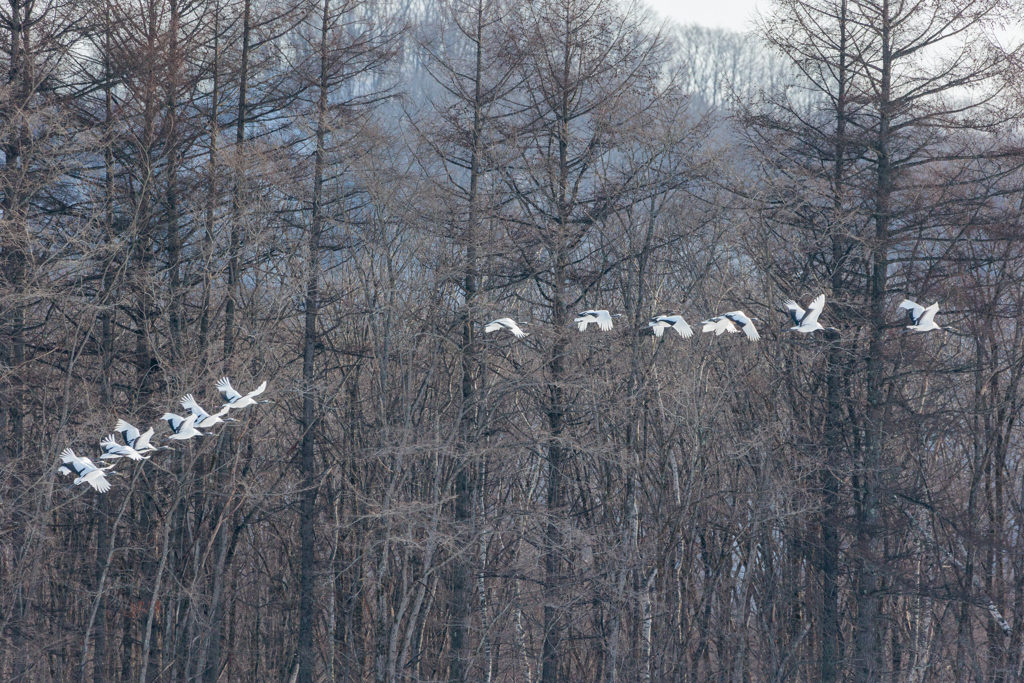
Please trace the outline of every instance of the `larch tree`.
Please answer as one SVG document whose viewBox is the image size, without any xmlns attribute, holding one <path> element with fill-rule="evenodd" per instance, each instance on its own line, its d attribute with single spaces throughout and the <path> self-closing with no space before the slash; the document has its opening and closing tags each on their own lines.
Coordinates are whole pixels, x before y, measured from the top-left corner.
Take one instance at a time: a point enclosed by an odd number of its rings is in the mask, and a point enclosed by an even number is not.
<svg viewBox="0 0 1024 683">
<path fill-rule="evenodd" d="M 674 87 L 664 80 L 667 42 L 638 7 L 564 0 L 557 2 L 527 2 L 517 8 L 514 31 L 522 85 L 508 105 L 516 114 L 505 122 L 502 175 L 514 200 L 515 213 L 507 219 L 512 238 L 534 286 L 530 304 L 543 313 L 550 331 L 543 342 L 544 391 L 538 406 L 546 427 L 542 449 L 546 465 L 542 539 L 538 539 L 542 560 L 539 580 L 543 588 L 541 682 L 550 683 L 573 676 L 565 659 L 569 626 L 573 621 L 574 601 L 564 589 L 579 582 L 570 559 L 575 495 L 570 495 L 570 475 L 580 454 L 574 443 L 574 384 L 582 371 L 569 366 L 573 308 L 595 293 L 609 265 L 601 250 L 597 227 L 621 212 L 666 188 L 646 183 L 651 178 L 623 160 L 622 154 L 651 112 Z"/>
<path fill-rule="evenodd" d="M 473 446 L 482 431 L 482 352 L 477 337 L 482 319 L 506 316 L 488 299 L 489 273 L 480 265 L 491 261 L 490 255 L 500 250 L 500 228 L 496 225 L 500 199 L 488 177 L 498 169 L 494 153 L 500 129 L 496 122 L 508 115 L 507 102 L 520 83 L 509 30 L 512 7 L 501 0 L 458 0 L 442 4 L 438 23 L 426 25 L 422 45 L 427 57 L 423 66 L 438 86 L 438 93 L 428 96 L 429 108 L 414 120 L 422 138 L 415 151 L 426 176 L 437 180 L 439 220 L 445 227 L 445 236 L 458 246 L 461 262 L 453 276 L 459 279 L 463 298 L 460 314 L 461 402 L 454 486 L 453 526 L 455 545 L 451 579 L 452 602 L 450 658 L 447 679 L 459 683 L 470 678 L 474 657 L 470 654 L 479 649 L 470 641 L 471 607 L 476 590 L 471 576 L 474 562 L 472 521 L 475 455 Z M 495 281 L 507 281 L 508 274 L 495 272 Z M 484 260 L 477 254 L 484 249 Z"/>
<path fill-rule="evenodd" d="M 304 92 L 315 93 L 315 98 L 299 98 L 309 106 L 303 112 L 311 136 L 306 141 L 312 152 L 311 179 L 305 252 L 305 280 L 303 328 L 301 442 L 299 468 L 303 488 L 300 509 L 300 541 L 298 671 L 299 683 L 311 683 L 315 678 L 314 632 L 319 620 L 315 597 L 316 561 L 316 506 L 322 472 L 316 461 L 317 425 L 324 401 L 316 368 L 316 350 L 320 340 L 318 316 L 322 301 L 322 239 L 326 231 L 342 232 L 353 181 L 344 170 L 360 153 L 358 139 L 362 132 L 360 124 L 374 108 L 394 96 L 393 83 L 381 78 L 393 72 L 402 33 L 401 27 L 363 0 L 321 0 L 309 9 L 308 24 L 298 31 L 305 60 L 299 70 L 309 79 Z M 333 642 L 326 667 L 333 671 Z M 364 83 L 376 81 L 377 87 L 367 90 Z"/>
<path fill-rule="evenodd" d="M 780 2 L 761 27 L 762 35 L 798 69 L 812 106 L 799 105 L 783 90 L 747 112 L 745 120 L 767 177 L 765 215 L 784 242 L 766 268 L 777 273 L 780 297 L 827 286 L 833 322 L 839 322 L 840 338 L 832 338 L 826 349 L 824 394 L 820 396 L 821 431 L 811 437 L 825 444 L 818 459 L 822 507 L 814 562 L 823 577 L 820 612 L 821 680 L 877 681 L 895 664 L 885 661 L 886 593 L 896 566 L 887 549 L 898 538 L 892 524 L 901 515 L 897 497 L 907 484 L 897 473 L 904 457 L 899 440 L 891 437 L 899 420 L 894 400 L 906 375 L 900 368 L 902 351 L 889 334 L 897 293 L 922 292 L 920 275 L 906 263 L 927 263 L 951 237 L 950 216 L 954 206 L 965 212 L 992 199 L 987 180 L 1002 176 L 1008 169 L 977 160 L 1018 154 L 1000 139 L 1016 116 L 1005 91 L 1013 59 L 987 39 L 987 31 L 1004 17 L 1008 5 L 996 2 L 945 3 L 940 5 L 853 1 L 819 2 Z M 852 643 L 841 642 L 839 577 L 844 519 L 854 531 L 849 559 L 855 566 L 850 587 L 856 608 Z M 974 192 L 960 193 L 954 177 L 969 181 Z"/>
</svg>

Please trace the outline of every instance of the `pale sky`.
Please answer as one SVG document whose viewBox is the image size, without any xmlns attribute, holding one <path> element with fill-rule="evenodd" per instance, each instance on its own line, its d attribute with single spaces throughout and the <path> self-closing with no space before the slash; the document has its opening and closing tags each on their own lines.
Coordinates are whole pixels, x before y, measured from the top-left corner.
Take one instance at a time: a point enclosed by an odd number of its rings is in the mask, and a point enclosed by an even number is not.
<svg viewBox="0 0 1024 683">
<path fill-rule="evenodd" d="M 661 17 L 673 19 L 681 24 L 694 23 L 709 27 L 741 31 L 751 29 L 752 19 L 758 10 L 770 10 L 771 0 L 645 0 L 648 7 Z M 1024 38 L 1024 19 L 1004 28 L 996 34 L 999 42 L 1005 46 L 1019 44 Z"/>
<path fill-rule="evenodd" d="M 670 18 L 682 24 L 694 23 L 709 27 L 730 29 L 739 31 L 748 29 L 751 18 L 757 8 L 767 8 L 769 0 L 646 0 L 646 4 L 661 17 Z"/>
</svg>

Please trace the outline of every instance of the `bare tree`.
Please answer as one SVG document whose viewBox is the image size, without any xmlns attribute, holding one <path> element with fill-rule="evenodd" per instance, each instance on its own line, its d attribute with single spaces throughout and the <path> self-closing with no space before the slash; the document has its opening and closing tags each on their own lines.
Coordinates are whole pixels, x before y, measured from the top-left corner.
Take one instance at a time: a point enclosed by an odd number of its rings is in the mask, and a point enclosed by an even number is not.
<svg viewBox="0 0 1024 683">
<path fill-rule="evenodd" d="M 884 670 L 883 618 L 888 564 L 885 527 L 895 510 L 893 496 L 900 485 L 890 463 L 898 455 L 890 435 L 896 418 L 891 400 L 902 374 L 887 334 L 893 291 L 919 291 L 907 271 L 896 266 L 930 240 L 947 240 L 947 208 L 987 202 L 988 191 L 973 195 L 934 195 L 926 208 L 909 199 L 933 184 L 935 170 L 954 166 L 966 173 L 967 157 L 977 158 L 980 139 L 1009 121 L 989 107 L 1000 95 L 1009 59 L 976 39 L 965 39 L 1002 15 L 999 3 L 939 8 L 845 1 L 836 3 L 786 2 L 761 28 L 767 39 L 794 62 L 821 103 L 808 117 L 786 99 L 769 100 L 745 120 L 775 170 L 771 200 L 786 199 L 770 208 L 774 224 L 798 229 L 785 256 L 808 248 L 815 257 L 803 263 L 771 257 L 786 293 L 807 286 L 830 285 L 835 319 L 843 321 L 841 337 L 829 345 L 823 411 L 822 497 L 820 569 L 822 573 L 822 680 L 837 680 L 848 669 L 857 681 L 879 680 Z M 857 621 L 850 665 L 840 662 L 838 592 L 842 482 L 848 475 L 854 501 Z M 925 64 L 923 53 L 940 45 L 958 45 L 939 61 Z M 1004 169 L 968 172 L 982 187 Z M 1003 156 L 1007 151 L 995 143 L 980 155 Z M 979 95 L 965 100 L 954 94 L 967 86 Z M 941 119 L 943 135 L 933 135 L 933 124 Z M 855 416 L 854 433 L 846 432 L 849 416 Z"/>
</svg>

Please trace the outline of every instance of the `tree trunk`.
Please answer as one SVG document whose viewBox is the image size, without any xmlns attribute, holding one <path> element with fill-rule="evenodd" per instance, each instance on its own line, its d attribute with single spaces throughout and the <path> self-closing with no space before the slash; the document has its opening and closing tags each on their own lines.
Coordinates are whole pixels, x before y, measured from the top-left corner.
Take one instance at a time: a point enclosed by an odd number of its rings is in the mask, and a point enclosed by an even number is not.
<svg viewBox="0 0 1024 683">
<path fill-rule="evenodd" d="M 844 454 L 842 377 L 844 372 L 846 352 L 839 340 L 830 336 L 831 342 L 828 350 L 826 392 L 825 462 L 819 473 L 824 505 L 821 515 L 821 549 L 820 566 L 822 586 L 820 683 L 835 683 L 843 677 L 840 656 L 841 627 L 839 601 L 840 537 L 838 523 L 841 513 L 840 480 L 836 473 Z M 838 54 L 836 106 L 835 155 L 832 183 L 833 202 L 832 231 L 832 295 L 835 300 L 842 300 L 845 293 L 845 271 L 844 264 L 846 220 L 845 193 L 847 102 L 846 94 L 848 74 L 847 53 L 847 0 L 840 0 L 838 23 Z"/>
<path fill-rule="evenodd" d="M 250 22 L 251 0 L 244 0 L 243 4 L 241 56 L 239 70 L 239 87 L 237 111 L 235 145 L 237 156 L 236 162 L 237 167 L 234 190 L 232 195 L 231 228 L 229 240 L 228 265 L 228 294 L 225 306 L 225 317 L 223 349 L 224 373 L 230 372 L 235 340 L 234 324 L 238 297 L 240 257 L 239 253 L 243 218 L 244 195 L 246 191 L 245 165 L 244 161 L 246 152 L 244 148 L 247 111 L 247 88 L 250 46 Z"/>
<path fill-rule="evenodd" d="M 463 236 L 464 248 L 463 290 L 465 299 L 462 314 L 462 341 L 461 348 L 462 382 L 462 407 L 460 415 L 459 452 L 456 468 L 454 514 L 455 533 L 458 539 L 452 570 L 452 601 L 451 650 L 448 681 L 452 683 L 461 683 L 466 680 L 469 672 L 469 647 L 467 638 L 472 590 L 470 578 L 471 564 L 469 552 L 470 535 L 467 528 L 472 515 L 472 484 L 469 454 L 475 435 L 476 414 L 478 410 L 476 394 L 476 377 L 479 365 L 474 329 L 474 306 L 478 288 L 476 256 L 479 180 L 481 170 L 480 143 L 483 122 L 482 115 L 483 43 L 484 9 L 482 0 L 475 7 L 475 34 L 473 38 L 475 50 L 473 120 L 470 144 L 470 170 L 467 220 Z"/>
<path fill-rule="evenodd" d="M 323 208 L 323 195 L 329 78 L 328 32 L 331 19 L 330 0 L 323 0 L 321 22 L 319 99 L 317 105 L 317 122 L 314 167 L 311 228 L 308 241 L 303 364 L 302 368 L 303 388 L 302 436 L 300 470 L 303 483 L 300 525 L 300 568 L 299 683 L 313 683 L 314 677 L 313 631 L 316 623 L 315 591 L 315 510 L 318 488 L 315 458 L 316 430 L 315 356 L 317 341 L 317 320 L 319 305 L 319 257 L 321 232 L 324 224 Z"/>
<path fill-rule="evenodd" d="M 892 183 L 889 153 L 891 108 L 890 98 L 891 62 L 889 26 L 886 22 L 881 28 L 881 57 L 878 99 L 879 119 L 875 151 L 876 184 L 872 219 L 875 227 L 872 245 L 871 275 L 868 281 L 869 329 L 870 336 L 866 372 L 867 402 L 857 532 L 857 602 L 855 683 L 877 683 L 884 672 L 883 654 L 880 640 L 884 627 L 879 590 L 879 569 L 881 544 L 879 538 L 881 515 L 881 490 L 886 416 L 883 385 L 885 369 L 884 349 L 886 324 L 885 300 L 889 263 L 888 254 Z"/>
</svg>

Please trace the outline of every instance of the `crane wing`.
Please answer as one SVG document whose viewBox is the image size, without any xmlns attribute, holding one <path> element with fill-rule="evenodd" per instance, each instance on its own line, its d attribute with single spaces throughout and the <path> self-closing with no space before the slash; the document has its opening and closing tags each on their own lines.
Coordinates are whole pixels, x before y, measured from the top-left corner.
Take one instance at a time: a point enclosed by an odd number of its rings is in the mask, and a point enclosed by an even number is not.
<svg viewBox="0 0 1024 683">
<path fill-rule="evenodd" d="M 717 316 L 700 323 L 703 325 L 702 332 L 714 332 L 718 337 L 725 332 L 734 333 L 738 331 L 731 321 L 724 316 Z"/>
<path fill-rule="evenodd" d="M 906 298 L 898 307 L 899 310 L 908 310 L 908 315 L 914 325 L 920 324 L 920 320 L 925 310 L 922 306 Z"/>
<path fill-rule="evenodd" d="M 87 472 L 100 469 L 87 457 L 80 457 L 79 460 L 83 468 Z"/>
<path fill-rule="evenodd" d="M 231 408 L 230 403 L 222 406 L 220 410 L 216 413 L 212 414 L 211 417 L 221 417 L 229 412 Z"/>
<path fill-rule="evenodd" d="M 117 443 L 116 438 L 112 433 L 102 440 L 99 444 L 104 452 L 100 459 L 111 459 L 123 457 L 127 455 L 131 452 L 130 448 Z"/>
<path fill-rule="evenodd" d="M 151 446 L 150 441 L 154 434 L 154 430 L 151 426 L 147 431 L 142 434 L 132 446 L 137 450 L 149 448 Z"/>
<path fill-rule="evenodd" d="M 97 468 L 93 462 L 87 457 L 80 457 L 75 454 L 73 450 L 69 447 L 64 450 L 61 454 L 61 458 L 64 463 L 74 469 L 79 476 Z"/>
<path fill-rule="evenodd" d="M 242 397 L 232 386 L 228 377 L 223 377 L 215 385 L 226 401 L 233 403 Z"/>
<path fill-rule="evenodd" d="M 140 433 L 138 429 L 129 423 L 119 418 L 115 426 L 115 431 L 121 433 L 128 444 L 135 447 L 135 442 L 140 438 Z"/>
<path fill-rule="evenodd" d="M 666 319 L 672 321 L 672 326 L 682 338 L 689 338 L 693 336 L 693 331 L 691 327 L 682 316 L 670 316 Z"/>
<path fill-rule="evenodd" d="M 94 470 L 83 476 L 82 479 L 91 485 L 98 493 L 105 493 L 109 491 L 111 487 L 110 483 L 106 478 L 104 472 L 98 470 Z"/>
<path fill-rule="evenodd" d="M 752 341 L 756 341 L 761 338 L 751 319 L 741 311 L 734 311 L 724 314 L 726 318 L 739 325 L 746 335 Z"/>
<path fill-rule="evenodd" d="M 687 339 L 692 337 L 694 333 L 692 328 L 689 324 L 684 321 L 679 321 L 672 326 L 678 333 L 682 338 Z"/>
<path fill-rule="evenodd" d="M 257 396 L 261 394 L 266 390 L 267 386 L 267 382 L 265 379 L 256 389 L 250 392 L 247 396 L 250 398 Z"/>
<path fill-rule="evenodd" d="M 597 313 L 596 311 L 588 310 L 579 314 L 574 320 L 578 327 L 579 331 L 585 332 L 589 324 L 593 322 L 598 322 Z"/>
<path fill-rule="evenodd" d="M 204 420 L 210 416 L 204 409 L 203 410 L 195 400 L 192 394 L 186 394 L 180 402 L 183 408 L 191 413 L 199 416 L 200 421 Z"/>
<path fill-rule="evenodd" d="M 714 331 L 717 337 L 725 332 L 736 333 L 739 331 L 732 320 L 725 315 L 711 318 L 712 325 L 710 330 L 706 324 L 703 331 Z"/>
<path fill-rule="evenodd" d="M 920 317 L 920 324 L 926 326 L 933 323 L 935 315 L 936 315 L 939 309 L 939 305 L 937 301 L 930 306 L 923 309 L 923 313 Z"/>
<path fill-rule="evenodd" d="M 161 419 L 167 421 L 172 430 L 176 433 L 179 431 L 180 427 L 185 420 L 186 419 L 176 414 L 169 413 L 165 413 Z"/>
<path fill-rule="evenodd" d="M 653 318 L 648 322 L 647 327 L 650 328 L 652 334 L 657 337 L 662 337 L 665 329 L 670 325 L 662 316 L 658 316 Z"/>
<path fill-rule="evenodd" d="M 60 455 L 61 459 L 64 464 L 57 470 L 65 475 L 73 473 L 78 477 L 82 476 L 87 470 L 82 462 L 70 447 L 65 449 Z"/>
<path fill-rule="evenodd" d="M 529 334 L 521 329 L 515 321 L 509 320 L 508 328 L 513 334 L 517 338 L 523 338 Z"/>
<path fill-rule="evenodd" d="M 825 302 L 825 295 L 821 294 L 810 304 L 807 311 L 802 320 L 802 323 L 812 325 L 817 322 L 818 318 L 823 310 Z"/>
<path fill-rule="evenodd" d="M 800 326 L 807 313 L 795 301 L 790 299 L 785 301 L 783 304 L 795 326 Z"/>
</svg>

